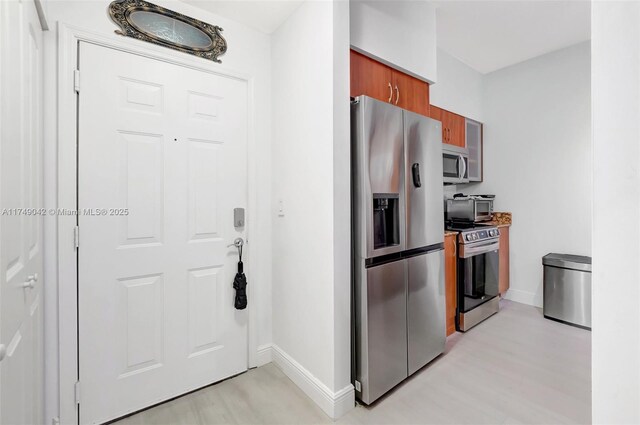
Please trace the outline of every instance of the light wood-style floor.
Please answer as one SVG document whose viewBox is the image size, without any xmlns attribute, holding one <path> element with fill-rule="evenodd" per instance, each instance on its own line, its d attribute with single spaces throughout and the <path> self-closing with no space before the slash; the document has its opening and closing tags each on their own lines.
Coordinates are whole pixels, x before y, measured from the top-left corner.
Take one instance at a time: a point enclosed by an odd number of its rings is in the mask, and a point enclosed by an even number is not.
<svg viewBox="0 0 640 425">
<path fill-rule="evenodd" d="M 500 313 L 465 334 L 455 334 L 448 338 L 446 353 L 369 408 L 360 405 L 335 423 L 340 424 L 586 424 L 591 422 L 591 332 L 544 319 L 539 309 L 503 300 Z M 117 425 L 150 424 L 329 424 L 334 423 L 272 363 L 223 382 L 124 419 Z"/>
</svg>

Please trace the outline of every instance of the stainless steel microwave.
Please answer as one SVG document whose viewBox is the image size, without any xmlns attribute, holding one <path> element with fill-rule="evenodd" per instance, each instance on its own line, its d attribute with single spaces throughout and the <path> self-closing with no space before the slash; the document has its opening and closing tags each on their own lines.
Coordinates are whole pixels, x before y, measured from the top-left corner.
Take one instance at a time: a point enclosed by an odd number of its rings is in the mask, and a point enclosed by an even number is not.
<svg viewBox="0 0 640 425">
<path fill-rule="evenodd" d="M 469 154 L 467 149 L 448 144 L 443 144 L 443 182 L 448 184 L 467 183 L 469 182 L 468 171 L 468 166 Z"/>
</svg>

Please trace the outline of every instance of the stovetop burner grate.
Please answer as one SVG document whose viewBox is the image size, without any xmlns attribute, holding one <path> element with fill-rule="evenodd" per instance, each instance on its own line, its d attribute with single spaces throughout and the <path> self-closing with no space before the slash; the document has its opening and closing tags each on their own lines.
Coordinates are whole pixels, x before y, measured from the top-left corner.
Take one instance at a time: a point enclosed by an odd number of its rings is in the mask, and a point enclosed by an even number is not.
<svg viewBox="0 0 640 425">
<path fill-rule="evenodd" d="M 457 231 L 461 231 L 472 230 L 489 227 L 496 227 L 488 224 L 479 223 L 471 221 L 456 221 L 455 220 L 446 222 L 445 226 L 446 230 Z"/>
</svg>

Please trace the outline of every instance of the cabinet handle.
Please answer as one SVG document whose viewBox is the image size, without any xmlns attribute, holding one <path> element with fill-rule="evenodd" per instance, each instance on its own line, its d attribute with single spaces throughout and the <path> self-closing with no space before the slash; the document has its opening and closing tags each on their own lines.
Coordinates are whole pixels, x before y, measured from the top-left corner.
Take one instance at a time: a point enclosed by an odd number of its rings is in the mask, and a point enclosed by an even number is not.
<svg viewBox="0 0 640 425">
<path fill-rule="evenodd" d="M 451 132 L 449 128 L 447 128 L 447 140 L 450 141 L 451 141 Z"/>
<path fill-rule="evenodd" d="M 389 93 L 390 93 L 389 96 L 388 102 L 390 103 L 392 102 L 393 92 L 392 84 L 389 82 L 388 81 Z"/>
<path fill-rule="evenodd" d="M 397 105 L 399 101 L 399 90 L 397 85 L 395 86 L 396 94 L 396 99 L 395 104 Z"/>
</svg>

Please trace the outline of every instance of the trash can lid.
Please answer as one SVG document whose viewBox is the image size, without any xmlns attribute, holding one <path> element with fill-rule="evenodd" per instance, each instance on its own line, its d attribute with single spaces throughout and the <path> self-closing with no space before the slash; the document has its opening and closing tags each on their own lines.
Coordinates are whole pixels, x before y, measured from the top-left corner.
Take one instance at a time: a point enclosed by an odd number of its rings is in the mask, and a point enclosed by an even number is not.
<svg viewBox="0 0 640 425">
<path fill-rule="evenodd" d="M 592 261 L 591 257 L 556 253 L 549 253 L 543 257 L 542 261 L 543 265 L 565 268 L 588 272 L 592 272 L 592 267 L 591 265 Z"/>
</svg>

